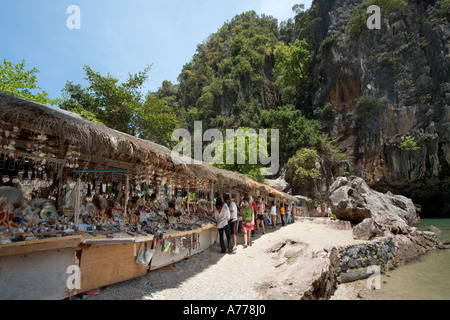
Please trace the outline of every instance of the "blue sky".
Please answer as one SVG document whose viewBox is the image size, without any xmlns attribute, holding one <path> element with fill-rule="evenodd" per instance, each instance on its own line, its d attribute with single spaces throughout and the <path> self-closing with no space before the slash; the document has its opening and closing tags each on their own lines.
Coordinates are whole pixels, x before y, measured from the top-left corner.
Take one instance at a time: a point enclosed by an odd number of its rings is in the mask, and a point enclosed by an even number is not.
<svg viewBox="0 0 450 320">
<path fill-rule="evenodd" d="M 88 65 L 104 74 L 110 73 L 123 81 L 127 78 L 128 73 L 136 73 L 153 63 L 145 89 L 154 91 L 158 89 L 164 79 L 175 82 L 184 64 L 190 61 L 199 44 L 237 14 L 250 10 L 274 16 L 280 21 L 293 17 L 292 6 L 298 3 L 303 3 L 307 9 L 311 6 L 311 0 L 139 0 L 69 0 L 0 0 L 0 60 L 6 59 L 15 63 L 25 60 L 27 69 L 34 67 L 40 70 L 38 81 L 41 88 L 49 93 L 52 98 L 59 98 L 67 79 L 76 83 L 84 83 L 83 65 Z M 70 15 L 65 12 L 70 5 L 78 5 L 81 10 L 81 30 L 69 30 L 65 24 Z"/>
</svg>

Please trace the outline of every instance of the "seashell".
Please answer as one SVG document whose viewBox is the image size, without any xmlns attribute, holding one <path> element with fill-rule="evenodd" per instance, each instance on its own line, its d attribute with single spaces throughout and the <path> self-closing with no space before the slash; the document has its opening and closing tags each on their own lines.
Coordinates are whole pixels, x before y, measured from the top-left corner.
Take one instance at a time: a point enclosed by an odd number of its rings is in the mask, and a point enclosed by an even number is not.
<svg viewBox="0 0 450 320">
<path fill-rule="evenodd" d="M 38 135 L 37 139 L 40 141 L 46 141 L 48 139 L 46 135 L 42 134 Z"/>
<path fill-rule="evenodd" d="M 19 128 L 16 126 L 13 127 L 13 132 L 18 133 L 19 132 Z"/>
<path fill-rule="evenodd" d="M 5 136 L 8 137 L 9 137 L 11 133 L 9 132 L 11 131 L 7 130 L 5 132 Z"/>
<path fill-rule="evenodd" d="M 17 149 L 12 145 L 8 145 L 6 148 L 6 149 L 11 151 L 15 151 Z"/>
<path fill-rule="evenodd" d="M 67 157 L 68 156 L 71 156 L 72 154 L 72 152 L 70 150 L 66 152 Z"/>
</svg>

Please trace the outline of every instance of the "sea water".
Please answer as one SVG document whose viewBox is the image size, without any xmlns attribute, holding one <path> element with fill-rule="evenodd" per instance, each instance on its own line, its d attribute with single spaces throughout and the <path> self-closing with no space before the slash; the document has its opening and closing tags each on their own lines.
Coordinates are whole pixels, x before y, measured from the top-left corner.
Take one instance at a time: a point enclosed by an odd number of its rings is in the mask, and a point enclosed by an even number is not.
<svg viewBox="0 0 450 320">
<path fill-rule="evenodd" d="M 450 250 L 435 250 L 421 257 L 415 261 L 402 265 L 398 268 L 388 272 L 381 276 L 381 287 L 378 293 L 381 299 L 396 300 L 450 300 Z M 443 241 L 450 241 L 450 219 L 422 219 L 419 230 L 424 230 L 432 225 L 440 229 L 442 231 L 436 235 Z"/>
</svg>

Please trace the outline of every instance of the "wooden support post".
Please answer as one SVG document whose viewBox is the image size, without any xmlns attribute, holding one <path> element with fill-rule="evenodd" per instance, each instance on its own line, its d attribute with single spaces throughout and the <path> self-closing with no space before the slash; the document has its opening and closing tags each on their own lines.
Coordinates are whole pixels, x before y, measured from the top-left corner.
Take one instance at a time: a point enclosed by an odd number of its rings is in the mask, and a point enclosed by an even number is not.
<svg viewBox="0 0 450 320">
<path fill-rule="evenodd" d="M 188 179 L 187 184 L 188 182 L 187 191 L 187 208 L 188 214 L 190 214 L 190 210 L 189 212 L 190 208 L 190 182 Z"/>
<path fill-rule="evenodd" d="M 212 214 L 214 211 L 214 181 L 211 181 L 211 188 L 210 195 L 211 209 Z"/>
<path fill-rule="evenodd" d="M 125 199 L 124 207 L 124 211 L 123 215 L 125 218 L 127 214 L 127 210 L 129 198 L 129 179 L 130 177 L 128 173 L 126 176 L 125 174 L 125 195 L 124 199 Z"/>
</svg>

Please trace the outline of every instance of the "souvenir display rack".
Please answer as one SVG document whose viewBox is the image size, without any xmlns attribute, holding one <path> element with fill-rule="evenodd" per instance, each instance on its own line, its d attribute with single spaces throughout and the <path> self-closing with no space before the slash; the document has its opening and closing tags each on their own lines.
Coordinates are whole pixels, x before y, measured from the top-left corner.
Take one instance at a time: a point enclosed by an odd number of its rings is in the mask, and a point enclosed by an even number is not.
<svg viewBox="0 0 450 320">
<path fill-rule="evenodd" d="M 33 299 L 42 291 L 40 278 L 53 277 L 53 287 L 44 290 L 56 293 L 49 298 L 61 298 L 143 275 L 150 269 L 155 269 L 181 260 L 206 249 L 218 240 L 214 217 L 214 199 L 221 193 L 234 193 L 238 202 L 245 195 L 264 195 L 285 200 L 286 195 L 239 174 L 215 168 L 205 164 L 176 164 L 172 161 L 170 149 L 136 138 L 86 120 L 77 115 L 55 108 L 0 94 L 0 266 L 9 266 L 0 276 L 0 284 L 11 287 L 20 287 L 20 281 L 36 287 L 36 292 L 30 291 L 28 296 Z M 81 269 L 81 286 L 76 290 L 66 289 L 67 266 L 69 262 Z M 142 246 L 153 251 L 153 257 L 147 264 L 137 263 Z M 14 266 L 20 263 L 23 273 L 21 277 L 14 277 Z M 43 264 L 39 280 L 35 274 L 36 260 Z M 16 293 L 12 291 L 0 294 L 0 298 L 14 298 Z"/>
</svg>

